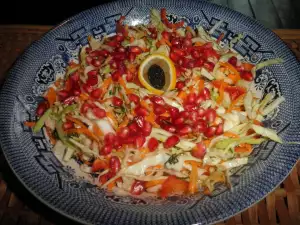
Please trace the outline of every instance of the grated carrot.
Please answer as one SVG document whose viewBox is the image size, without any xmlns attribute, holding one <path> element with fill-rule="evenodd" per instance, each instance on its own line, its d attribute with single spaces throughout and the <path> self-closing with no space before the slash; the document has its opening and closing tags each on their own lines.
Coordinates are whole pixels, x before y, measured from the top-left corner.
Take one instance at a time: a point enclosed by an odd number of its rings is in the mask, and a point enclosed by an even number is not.
<svg viewBox="0 0 300 225">
<path fill-rule="evenodd" d="M 83 128 L 87 128 L 85 124 L 78 119 L 71 117 L 73 116 L 66 115 L 66 119 L 78 125 Z"/>
<path fill-rule="evenodd" d="M 224 136 L 232 138 L 239 138 L 239 135 L 236 134 L 232 132 L 228 131 L 227 131 L 223 133 Z"/>
<path fill-rule="evenodd" d="M 204 89 L 205 85 L 203 84 L 205 84 L 203 79 L 200 79 L 199 82 L 198 87 L 198 91 L 200 91 Z"/>
<path fill-rule="evenodd" d="M 45 96 L 49 103 L 50 107 L 55 103 L 57 95 L 56 96 L 56 92 L 54 88 L 52 87 L 51 86 L 48 90 L 47 95 Z"/>
<path fill-rule="evenodd" d="M 89 95 L 85 93 L 81 93 L 79 97 L 81 99 L 79 100 L 85 101 L 89 99 Z"/>
<path fill-rule="evenodd" d="M 146 189 L 157 185 L 161 184 L 166 180 L 164 179 L 159 179 L 157 180 L 148 181 L 145 183 L 145 187 Z"/>
<path fill-rule="evenodd" d="M 245 143 L 241 144 L 238 146 L 234 148 L 234 151 L 237 153 L 250 153 L 252 152 L 252 148 L 251 144 L 250 144 Z"/>
<path fill-rule="evenodd" d="M 118 124 L 118 121 L 117 121 L 115 116 L 113 112 L 106 112 L 106 116 L 111 119 L 113 127 L 116 128 L 117 128 Z"/>
<path fill-rule="evenodd" d="M 23 124 L 28 127 L 34 127 L 36 123 L 36 122 L 25 121 Z"/>
<path fill-rule="evenodd" d="M 86 128 L 74 128 L 70 129 L 63 131 L 67 134 L 77 133 L 78 134 L 83 134 L 87 136 L 93 140 L 97 142 L 99 142 L 98 138 L 91 132 Z"/>
<path fill-rule="evenodd" d="M 97 136 L 99 137 L 104 136 L 103 132 L 101 130 L 98 126 L 97 124 L 93 124 L 93 131 L 96 135 Z"/>
<path fill-rule="evenodd" d="M 231 112 L 236 104 L 240 101 L 245 97 L 245 94 L 243 94 L 238 97 L 233 101 L 232 102 L 228 109 L 227 108 L 227 112 Z"/>
<path fill-rule="evenodd" d="M 184 101 L 187 97 L 187 95 L 185 91 L 180 91 L 177 97 L 178 97 Z"/>
</svg>

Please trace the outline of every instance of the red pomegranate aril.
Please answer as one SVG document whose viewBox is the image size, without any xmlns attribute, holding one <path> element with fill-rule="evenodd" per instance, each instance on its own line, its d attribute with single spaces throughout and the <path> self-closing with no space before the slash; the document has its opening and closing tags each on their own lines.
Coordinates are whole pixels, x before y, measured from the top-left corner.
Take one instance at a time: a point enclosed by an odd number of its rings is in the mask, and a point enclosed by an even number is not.
<svg viewBox="0 0 300 225">
<path fill-rule="evenodd" d="M 152 32 L 150 35 L 150 36 L 152 39 L 156 39 L 157 37 L 157 32 Z"/>
<path fill-rule="evenodd" d="M 179 117 L 175 119 L 173 123 L 176 125 L 180 125 L 184 123 L 185 119 L 183 117 Z"/>
<path fill-rule="evenodd" d="M 116 138 L 115 134 L 111 132 L 110 132 L 106 134 L 105 133 L 104 139 L 104 143 L 107 145 L 112 145 L 114 142 Z"/>
<path fill-rule="evenodd" d="M 149 114 L 149 113 L 146 108 L 142 107 L 143 106 L 139 106 L 135 108 L 135 113 L 139 116 L 148 116 Z"/>
<path fill-rule="evenodd" d="M 116 60 L 125 60 L 126 58 L 126 53 L 124 52 L 115 52 L 111 53 L 112 57 Z"/>
<path fill-rule="evenodd" d="M 115 174 L 120 171 L 121 167 L 121 163 L 119 158 L 117 156 L 113 156 L 110 158 L 109 165 L 110 169 L 113 174 Z"/>
<path fill-rule="evenodd" d="M 203 159 L 206 153 L 206 146 L 202 143 L 197 143 L 195 148 L 193 148 L 193 150 L 191 152 L 192 156 L 197 157 L 195 158 Z"/>
<path fill-rule="evenodd" d="M 121 42 L 125 39 L 123 34 L 121 33 L 117 33 L 115 37 L 116 41 Z"/>
<path fill-rule="evenodd" d="M 91 97 L 96 98 L 94 99 L 99 99 L 101 95 L 101 89 L 97 88 L 98 89 L 94 89 L 91 93 Z"/>
<path fill-rule="evenodd" d="M 185 125 L 181 127 L 178 129 L 178 133 L 181 135 L 185 135 L 188 134 L 192 132 L 192 129 L 189 125 Z"/>
<path fill-rule="evenodd" d="M 62 101 L 66 99 L 68 96 L 69 98 L 69 92 L 65 90 L 62 90 L 57 92 L 58 98 L 61 102 Z"/>
<path fill-rule="evenodd" d="M 85 92 L 89 94 L 93 91 L 93 87 L 90 85 L 86 84 L 82 84 L 82 87 Z"/>
<path fill-rule="evenodd" d="M 229 58 L 228 63 L 229 63 L 234 66 L 236 66 L 237 62 L 237 58 L 235 56 L 231 56 L 233 57 Z"/>
<path fill-rule="evenodd" d="M 93 59 L 91 56 L 87 56 L 86 58 L 86 62 L 89 66 L 90 65 Z"/>
<path fill-rule="evenodd" d="M 193 127 L 193 131 L 197 133 L 199 132 L 202 133 L 206 131 L 208 127 L 206 122 L 202 120 L 200 121 L 198 121 Z"/>
<path fill-rule="evenodd" d="M 173 47 L 172 50 L 172 52 L 181 57 L 185 56 L 186 55 L 184 51 L 178 48 Z"/>
<path fill-rule="evenodd" d="M 197 111 L 194 111 L 190 112 L 189 118 L 192 122 L 196 122 L 198 119 L 198 112 Z"/>
<path fill-rule="evenodd" d="M 128 97 L 130 102 L 134 102 L 135 104 L 139 104 L 140 100 L 140 97 L 135 94 L 129 94 L 129 96 Z"/>
<path fill-rule="evenodd" d="M 217 114 L 216 116 L 216 111 L 214 109 L 210 108 L 211 109 L 207 109 L 205 113 L 205 118 L 208 123 L 211 123 L 215 121 Z"/>
<path fill-rule="evenodd" d="M 101 119 L 102 118 L 106 117 L 106 111 L 104 109 L 98 108 L 93 108 L 93 112 L 96 117 Z"/>
<path fill-rule="evenodd" d="M 124 47 L 119 47 L 115 50 L 118 52 L 119 52 L 123 53 L 127 51 L 126 50 Z"/>
<path fill-rule="evenodd" d="M 161 105 L 155 104 L 153 108 L 153 112 L 157 115 L 160 115 L 166 112 L 167 111 L 166 108 Z"/>
<path fill-rule="evenodd" d="M 135 140 L 136 148 L 141 148 L 144 144 L 146 140 L 146 138 L 144 136 L 140 135 L 141 136 L 137 136 Z"/>
<path fill-rule="evenodd" d="M 179 109 L 175 107 L 171 107 L 173 106 L 169 107 L 169 109 L 168 110 L 172 119 L 176 119 L 179 115 Z"/>
<path fill-rule="evenodd" d="M 134 54 L 139 54 L 143 52 L 143 51 L 140 47 L 136 46 L 133 46 L 129 48 L 129 52 L 136 53 Z"/>
<path fill-rule="evenodd" d="M 104 49 L 101 50 L 97 50 L 97 55 L 99 56 L 108 57 L 109 53 L 110 52 Z"/>
<path fill-rule="evenodd" d="M 63 104 L 68 105 L 70 105 L 75 102 L 76 98 L 76 96 L 71 96 L 67 98 L 63 101 Z"/>
<path fill-rule="evenodd" d="M 101 148 L 100 153 L 102 155 L 107 155 L 111 153 L 112 151 L 112 145 L 105 145 Z"/>
<path fill-rule="evenodd" d="M 111 76 L 113 81 L 117 82 L 121 76 L 121 73 L 119 71 L 115 71 Z"/>
<path fill-rule="evenodd" d="M 197 112 L 198 112 L 198 117 L 202 118 L 203 117 L 204 117 L 206 110 L 200 107 Z"/>
<path fill-rule="evenodd" d="M 240 74 L 241 78 L 247 81 L 252 81 L 253 80 L 253 76 L 251 72 L 249 71 L 241 71 Z"/>
<path fill-rule="evenodd" d="M 87 103 L 83 103 L 81 107 L 81 113 L 85 113 L 83 114 L 87 113 L 88 109 L 92 108 L 91 107 L 91 105 Z"/>
<path fill-rule="evenodd" d="M 119 47 L 120 45 L 120 43 L 115 40 L 107 42 L 106 43 L 107 45 L 113 47 Z"/>
<path fill-rule="evenodd" d="M 158 116 L 155 121 L 156 123 L 160 125 L 165 124 L 169 121 L 169 118 L 164 116 Z"/>
<path fill-rule="evenodd" d="M 97 74 L 97 70 L 91 70 L 86 74 L 89 76 L 96 76 Z"/>
<path fill-rule="evenodd" d="M 186 38 L 184 39 L 182 44 L 184 45 L 182 46 L 190 47 L 188 46 L 192 46 L 192 40 L 190 38 Z"/>
<path fill-rule="evenodd" d="M 195 104 L 198 105 L 199 105 L 206 100 L 205 96 L 203 95 L 199 95 L 196 99 Z"/>
<path fill-rule="evenodd" d="M 122 127 L 118 132 L 118 136 L 124 139 L 128 137 L 130 132 L 130 129 L 127 127 Z"/>
<path fill-rule="evenodd" d="M 133 117 L 135 118 L 133 119 L 139 128 L 143 129 L 145 124 L 145 120 L 143 116 L 135 116 L 137 117 Z"/>
<path fill-rule="evenodd" d="M 96 75 L 92 75 L 94 76 L 89 76 L 86 83 L 88 86 L 93 86 L 97 84 L 98 84 L 98 76 Z"/>
<path fill-rule="evenodd" d="M 210 138 L 214 136 L 216 131 L 216 127 L 208 127 L 204 133 L 204 135 L 208 138 Z"/>
<path fill-rule="evenodd" d="M 221 123 L 216 126 L 216 130 L 215 135 L 219 135 L 223 134 L 223 123 Z"/>
<path fill-rule="evenodd" d="M 169 40 L 170 38 L 170 33 L 166 31 L 164 31 L 162 32 L 162 36 L 165 40 Z"/>
<path fill-rule="evenodd" d="M 187 101 L 186 99 L 187 103 L 193 104 L 195 102 L 196 98 L 196 94 L 194 93 L 190 93 L 187 97 Z"/>
<path fill-rule="evenodd" d="M 182 90 L 180 89 L 184 88 L 185 84 L 186 83 L 182 81 L 178 81 L 176 84 L 176 88 L 179 90 Z"/>
<path fill-rule="evenodd" d="M 189 60 L 187 64 L 187 68 L 191 69 L 195 67 L 195 61 L 193 60 Z"/>
<path fill-rule="evenodd" d="M 181 57 L 172 51 L 170 53 L 170 58 L 173 62 L 177 62 L 180 58 Z"/>
<path fill-rule="evenodd" d="M 38 116 L 42 116 L 44 113 L 49 107 L 49 106 L 48 102 L 44 101 L 44 102 L 39 103 L 37 108 L 36 111 L 36 115 Z"/>
<path fill-rule="evenodd" d="M 211 70 L 212 72 L 215 66 L 215 64 L 211 62 L 205 62 L 203 65 L 207 70 L 211 72 Z"/>
<path fill-rule="evenodd" d="M 175 146 L 175 145 L 179 143 L 180 140 L 178 136 L 174 135 L 173 135 L 169 137 L 168 137 L 166 141 L 165 141 L 163 145 L 164 145 L 165 148 L 171 148 Z"/>
<path fill-rule="evenodd" d="M 135 123 L 130 123 L 132 124 L 128 125 L 128 127 L 131 133 L 137 133 L 139 129 L 138 125 Z"/>
<path fill-rule="evenodd" d="M 73 95 L 75 96 L 79 96 L 81 94 L 81 90 L 80 89 L 77 89 L 73 90 Z"/>
<path fill-rule="evenodd" d="M 174 47 L 177 47 L 181 45 L 181 42 L 179 38 L 175 38 L 171 41 L 171 45 Z"/>
<path fill-rule="evenodd" d="M 74 127 L 73 123 L 69 121 L 67 121 L 63 123 L 63 129 L 66 130 L 70 129 Z"/>
<path fill-rule="evenodd" d="M 204 63 L 204 60 L 201 58 L 200 58 L 196 60 L 195 63 L 195 67 L 202 67 Z"/>
<path fill-rule="evenodd" d="M 119 107 L 123 105 L 123 100 L 118 97 L 114 96 L 112 99 L 112 104 L 115 106 Z"/>
<path fill-rule="evenodd" d="M 193 36 L 191 32 L 189 31 L 187 31 L 186 34 L 186 38 L 188 39 L 192 39 Z"/>
<path fill-rule="evenodd" d="M 201 96 L 202 94 L 205 98 L 205 100 L 209 100 L 211 95 L 210 96 L 210 92 L 209 89 L 205 87 L 200 93 Z"/>
<path fill-rule="evenodd" d="M 97 59 L 93 59 L 91 63 L 94 67 L 99 67 L 101 65 L 101 61 Z"/>
<path fill-rule="evenodd" d="M 133 81 L 134 77 L 134 74 L 130 72 L 127 72 L 126 79 L 126 81 L 130 82 Z"/>
<path fill-rule="evenodd" d="M 201 57 L 200 52 L 194 49 L 191 51 L 191 54 L 192 58 L 197 59 L 199 59 Z M 196 62 L 195 64 L 197 64 Z"/>
<path fill-rule="evenodd" d="M 194 104 L 188 104 L 184 105 L 185 112 L 186 111 L 190 112 L 196 110 L 197 110 L 197 106 Z"/>
<path fill-rule="evenodd" d="M 165 103 L 164 99 L 162 97 L 158 96 L 152 96 L 150 99 L 150 101 L 156 104 L 160 105 L 164 105 Z"/>
<path fill-rule="evenodd" d="M 148 142 L 147 145 L 148 148 L 150 152 L 152 152 L 156 150 L 159 144 L 158 140 L 156 138 L 152 137 L 151 137 Z"/>
<path fill-rule="evenodd" d="M 147 137 L 148 136 L 150 135 L 152 130 L 152 126 L 150 122 L 146 121 L 144 121 L 144 125 L 142 129 L 143 134 Z"/>
<path fill-rule="evenodd" d="M 139 195 L 143 193 L 145 189 L 145 181 L 143 181 L 135 180 L 131 187 L 130 193 L 133 195 Z"/>
<path fill-rule="evenodd" d="M 175 133 L 176 131 L 176 130 L 175 126 L 174 126 L 170 124 L 169 124 L 164 123 L 160 125 L 162 129 L 163 129 L 171 133 Z"/>
<path fill-rule="evenodd" d="M 185 119 L 187 119 L 189 117 L 190 113 L 187 111 L 183 111 L 179 113 L 179 117 L 181 117 Z"/>
<path fill-rule="evenodd" d="M 120 149 L 122 146 L 122 139 L 118 136 L 117 135 L 113 144 L 113 147 L 116 149 Z"/>
</svg>

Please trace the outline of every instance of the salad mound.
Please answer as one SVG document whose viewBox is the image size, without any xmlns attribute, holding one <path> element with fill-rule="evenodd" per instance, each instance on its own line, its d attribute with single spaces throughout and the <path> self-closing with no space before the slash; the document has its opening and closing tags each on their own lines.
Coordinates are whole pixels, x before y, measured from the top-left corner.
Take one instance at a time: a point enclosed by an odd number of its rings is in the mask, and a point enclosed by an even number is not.
<svg viewBox="0 0 300 225">
<path fill-rule="evenodd" d="M 251 88 L 257 70 L 275 63 L 281 63 L 280 59 L 269 60 L 257 65 L 250 64 L 239 54 L 231 50 L 230 46 L 221 47 L 220 43 L 223 36 L 215 39 L 209 35 L 218 27 L 218 22 L 208 33 L 200 26 L 193 30 L 182 21 L 175 24 L 168 22 L 165 8 L 160 11 L 152 9 L 150 13 L 150 23 L 131 26 L 124 24 L 125 16 L 116 22 L 116 34 L 103 37 L 100 41 L 89 36 L 89 45 L 81 48 L 78 62 L 73 61 L 69 63 L 64 77 L 59 78 L 49 87 L 44 96 L 45 100 L 38 105 L 36 112 L 38 120 L 34 122 L 25 122 L 35 133 L 44 128 L 53 146 L 53 151 L 63 152 L 63 161 L 76 160 L 84 173 L 88 173 L 99 187 L 113 192 L 117 195 L 150 196 L 165 198 L 174 195 L 191 195 L 199 192 L 208 195 L 212 193 L 217 183 L 228 183 L 229 169 L 246 164 L 254 146 L 267 140 L 271 140 L 282 143 L 281 139 L 274 130 L 264 127 L 263 122 L 266 116 L 271 113 L 284 101 L 283 97 L 276 98 L 270 93 L 261 100 Z"/>
</svg>

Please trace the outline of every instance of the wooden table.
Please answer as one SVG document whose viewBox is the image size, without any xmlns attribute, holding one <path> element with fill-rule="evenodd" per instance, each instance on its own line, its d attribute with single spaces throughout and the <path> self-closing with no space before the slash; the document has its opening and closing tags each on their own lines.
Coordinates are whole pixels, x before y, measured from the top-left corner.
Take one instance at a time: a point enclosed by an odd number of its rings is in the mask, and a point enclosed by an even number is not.
<svg viewBox="0 0 300 225">
<path fill-rule="evenodd" d="M 58 214 L 41 203 L 32 196 L 21 184 L 16 178 L 8 166 L 2 154 L 0 156 L 0 224 L 6 225 L 15 224 L 30 224 L 34 225 L 43 224 L 73 224 L 75 223 Z M 281 185 L 264 199 L 249 209 L 219 224 L 242 225 L 277 225 L 275 224 L 287 225 L 300 224 L 300 187 L 299 183 L 300 169 L 300 163 L 298 163 L 291 173 Z M 3 82 L 6 72 L 18 56 L 30 43 L 37 39 L 51 28 L 46 26 L 0 26 L 0 84 Z M 296 56 L 300 59 L 300 30 L 275 30 L 275 33 L 280 36 L 287 45 L 292 49 Z"/>
</svg>

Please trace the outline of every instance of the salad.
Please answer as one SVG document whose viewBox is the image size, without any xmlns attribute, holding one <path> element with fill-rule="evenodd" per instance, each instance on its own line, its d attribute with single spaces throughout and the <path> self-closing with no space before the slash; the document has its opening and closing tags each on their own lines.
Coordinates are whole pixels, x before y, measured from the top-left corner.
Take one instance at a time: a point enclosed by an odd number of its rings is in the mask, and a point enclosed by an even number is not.
<svg viewBox="0 0 300 225">
<path fill-rule="evenodd" d="M 229 46 L 220 46 L 223 34 L 217 40 L 210 36 L 220 24 L 219 22 L 208 32 L 200 26 L 194 29 L 186 25 L 183 21 L 173 24 L 168 21 L 165 8 L 160 11 L 151 9 L 149 24 L 131 26 L 124 24 L 125 16 L 116 22 L 116 34 L 104 37 L 100 40 L 89 37 L 89 45 L 81 48 L 78 59 L 69 63 L 64 77 L 58 78 L 44 94 L 44 101 L 39 104 L 36 111 L 37 121 L 26 121 L 25 125 L 32 127 L 33 132 L 40 132 L 43 128 L 53 146 L 53 151 L 63 152 L 63 161 L 75 160 L 80 166 L 81 171 L 90 175 L 98 186 L 119 195 L 126 195 L 146 197 L 150 196 L 164 198 L 174 195 L 192 195 L 196 193 L 211 194 L 217 183 L 228 183 L 228 170 L 246 164 L 254 146 L 270 139 L 281 144 L 282 141 L 275 131 L 264 127 L 263 122 L 267 115 L 271 113 L 284 101 L 283 97 L 275 98 L 270 92 L 261 100 L 251 88 L 256 71 L 272 64 L 281 63 L 281 59 L 272 59 L 256 65 L 249 64 L 241 55 L 232 51 L 230 47 L 237 39 L 233 39 Z"/>
</svg>

